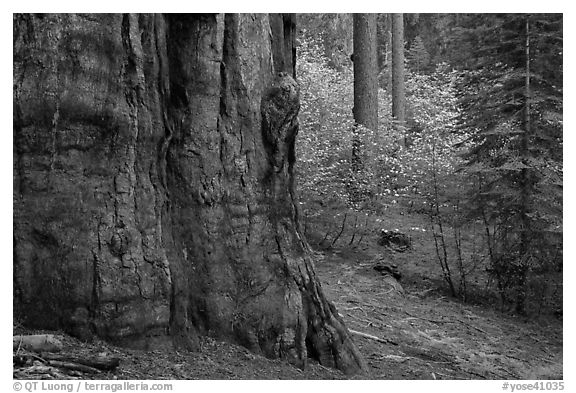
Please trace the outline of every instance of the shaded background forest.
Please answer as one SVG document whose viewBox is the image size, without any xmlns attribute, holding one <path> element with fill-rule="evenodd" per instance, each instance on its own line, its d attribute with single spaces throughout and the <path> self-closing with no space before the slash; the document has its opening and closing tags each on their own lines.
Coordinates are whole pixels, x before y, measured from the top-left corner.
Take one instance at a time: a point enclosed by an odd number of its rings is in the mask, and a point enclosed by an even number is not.
<svg viewBox="0 0 576 393">
<path fill-rule="evenodd" d="M 422 237 L 429 246 L 429 261 L 451 295 L 469 301 L 482 299 L 522 314 L 562 314 L 562 82 L 562 15 L 492 14 L 404 14 L 406 120 L 401 126 L 391 115 L 392 77 L 391 14 L 379 14 L 377 18 L 378 98 L 378 131 L 360 127 L 362 171 L 353 170 L 354 131 L 353 103 L 352 14 L 299 14 L 297 77 L 302 87 L 301 129 L 297 143 L 299 184 L 308 239 L 323 249 L 339 246 L 358 247 L 363 241 L 364 235 L 382 229 L 393 231 L 399 229 L 390 227 L 390 217 L 415 214 L 423 216 L 422 225 L 400 229 L 410 237 Z M 351 197 L 359 188 L 361 198 Z"/>
</svg>

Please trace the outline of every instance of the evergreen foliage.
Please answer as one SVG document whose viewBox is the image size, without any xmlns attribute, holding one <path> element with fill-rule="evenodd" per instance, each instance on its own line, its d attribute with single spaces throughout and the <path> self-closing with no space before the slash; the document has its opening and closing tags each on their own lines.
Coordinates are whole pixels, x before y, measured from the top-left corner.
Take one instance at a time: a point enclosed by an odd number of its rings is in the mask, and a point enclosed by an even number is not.
<svg viewBox="0 0 576 393">
<path fill-rule="evenodd" d="M 476 186 L 470 190 L 467 211 L 469 219 L 481 219 L 486 226 L 487 245 L 490 251 L 491 271 L 496 277 L 503 300 L 515 302 L 518 311 L 523 312 L 527 279 L 531 273 L 562 269 L 562 17 L 555 15 L 485 15 L 471 19 L 467 29 L 459 31 L 459 39 L 474 43 L 468 47 L 476 48 L 471 54 L 459 88 L 461 98 L 460 129 L 473 132 L 470 142 L 472 146 L 466 154 L 466 173 L 475 179 Z"/>
<path fill-rule="evenodd" d="M 408 63 L 413 71 L 417 73 L 423 72 L 427 70 L 430 62 L 430 56 L 427 50 L 421 37 L 417 36 L 411 46 L 409 50 L 407 55 Z"/>
</svg>

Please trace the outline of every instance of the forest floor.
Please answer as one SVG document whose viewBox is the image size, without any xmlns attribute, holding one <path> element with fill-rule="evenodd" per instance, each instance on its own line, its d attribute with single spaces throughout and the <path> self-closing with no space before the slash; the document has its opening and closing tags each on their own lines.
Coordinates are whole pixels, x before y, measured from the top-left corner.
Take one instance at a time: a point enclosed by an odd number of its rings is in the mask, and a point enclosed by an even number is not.
<svg viewBox="0 0 576 393">
<path fill-rule="evenodd" d="M 413 247 L 402 254 L 376 245 L 375 239 L 368 239 L 363 247 L 335 249 L 316 253 L 316 271 L 328 299 L 334 303 L 349 329 L 382 339 L 378 340 L 354 333 L 353 337 L 369 367 L 366 374 L 353 376 L 355 379 L 563 379 L 563 333 L 561 320 L 547 318 L 529 319 L 496 311 L 493 305 L 465 303 L 448 296 L 430 258 L 430 242 L 422 235 L 413 237 Z M 102 342 L 84 343 L 68 336 L 62 335 L 66 353 L 81 356 L 104 354 L 121 358 L 120 365 L 115 371 L 97 374 L 77 373 L 76 379 L 125 379 L 136 380 L 159 379 L 348 379 L 336 370 L 326 368 L 311 360 L 305 370 L 300 370 L 283 361 L 264 358 L 235 345 L 203 337 L 200 352 L 146 352 L 115 347 Z M 383 258 L 398 265 L 403 276 L 400 290 L 373 269 L 374 260 Z M 14 368 L 14 379 L 30 379 L 61 378 L 56 370 L 51 370 L 38 361 L 35 368 Z M 397 217 L 399 225 L 409 228 L 417 223 L 418 217 Z M 75 378 L 68 373 L 65 378 Z"/>
<path fill-rule="evenodd" d="M 337 253 L 325 257 L 323 261 L 317 264 L 317 270 L 328 298 L 335 303 L 348 328 L 383 339 L 386 343 L 355 335 L 354 339 L 368 362 L 369 368 L 367 378 L 376 379 L 563 379 L 562 325 L 557 320 L 551 323 L 531 321 L 520 317 L 505 315 L 484 306 L 466 304 L 446 296 L 431 280 L 423 279 L 421 283 L 404 284 L 404 293 L 399 292 L 372 269 L 373 264 L 351 259 L 349 253 L 343 256 Z"/>
</svg>

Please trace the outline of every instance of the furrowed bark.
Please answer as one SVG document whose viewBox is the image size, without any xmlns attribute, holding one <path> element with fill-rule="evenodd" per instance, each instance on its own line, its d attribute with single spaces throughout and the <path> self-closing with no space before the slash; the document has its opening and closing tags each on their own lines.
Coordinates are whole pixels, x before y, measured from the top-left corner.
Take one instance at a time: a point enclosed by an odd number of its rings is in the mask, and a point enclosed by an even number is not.
<svg viewBox="0 0 576 393">
<path fill-rule="evenodd" d="M 308 356 L 349 373 L 362 369 L 363 362 L 338 314 L 323 294 L 299 226 L 294 172 L 294 143 L 298 129 L 299 89 L 294 79 L 293 16 L 195 14 L 191 15 L 129 15 L 14 15 L 14 316 L 30 326 L 61 329 L 86 339 L 96 335 L 119 344 L 142 348 L 197 347 L 200 333 L 232 341 L 270 357 L 283 357 L 303 367 Z"/>
</svg>

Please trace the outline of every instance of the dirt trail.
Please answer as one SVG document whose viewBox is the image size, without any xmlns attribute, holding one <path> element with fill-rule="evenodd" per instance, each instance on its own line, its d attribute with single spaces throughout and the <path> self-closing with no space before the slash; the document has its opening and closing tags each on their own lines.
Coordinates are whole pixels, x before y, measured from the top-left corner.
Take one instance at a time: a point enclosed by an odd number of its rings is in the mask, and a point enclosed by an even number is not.
<svg viewBox="0 0 576 393">
<path fill-rule="evenodd" d="M 464 304 L 438 294 L 434 287 L 426 289 L 421 286 L 406 286 L 403 294 L 397 291 L 377 272 L 373 270 L 371 261 L 357 261 L 363 255 L 348 255 L 344 258 L 335 254 L 319 258 L 316 268 L 328 297 L 334 302 L 349 328 L 384 339 L 385 343 L 356 335 L 355 339 L 370 366 L 370 378 L 381 379 L 562 379 L 562 325 L 558 321 L 545 325 L 515 317 L 507 316 L 480 306 Z"/>
</svg>

